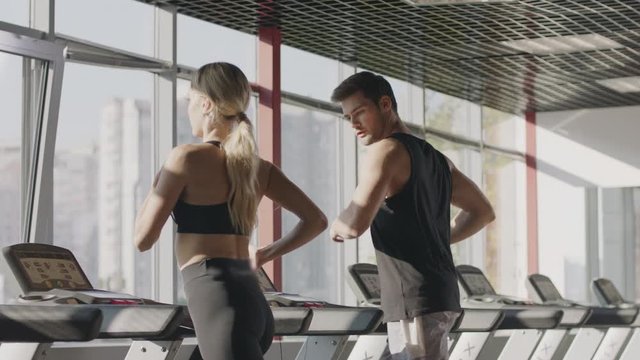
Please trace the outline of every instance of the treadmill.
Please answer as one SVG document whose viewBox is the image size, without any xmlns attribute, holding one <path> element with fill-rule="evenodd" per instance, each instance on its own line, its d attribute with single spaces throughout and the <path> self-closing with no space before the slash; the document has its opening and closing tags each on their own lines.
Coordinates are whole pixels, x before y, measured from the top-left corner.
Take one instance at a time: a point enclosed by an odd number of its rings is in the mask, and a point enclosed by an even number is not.
<svg viewBox="0 0 640 360">
<path fill-rule="evenodd" d="M 501 324 L 492 334 L 491 341 L 496 343 L 503 338 L 507 338 L 503 346 L 497 346 L 485 347 L 481 354 L 479 349 L 476 355 L 483 358 L 512 359 L 524 359 L 530 357 L 542 336 L 543 332 L 558 327 L 575 327 L 582 323 L 588 314 L 588 310 L 583 309 L 563 308 L 555 306 L 537 305 L 528 300 L 497 294 L 492 286 L 480 269 L 470 265 L 458 265 L 456 268 L 463 298 L 462 304 L 463 308 L 486 309 L 499 309 L 503 311 L 504 318 Z M 498 353 L 487 353 L 499 349 Z"/>
<path fill-rule="evenodd" d="M 638 311 L 639 305 L 625 300 L 611 280 L 604 278 L 600 278 L 592 281 L 592 289 L 601 305 L 621 309 L 631 309 Z M 630 324 L 631 328 L 619 329 L 621 333 L 626 329 L 627 333 L 631 333 L 626 342 L 617 347 L 617 352 L 612 350 L 606 351 L 607 349 L 600 351 L 602 344 L 598 349 L 603 358 L 610 358 L 606 356 L 616 352 L 619 360 L 625 360 L 638 359 L 640 356 L 640 316 L 636 316 L 634 321 Z"/>
<path fill-rule="evenodd" d="M 506 330 L 521 329 L 536 326 L 543 328 L 550 328 L 555 327 L 559 320 L 560 315 L 558 311 L 540 310 L 508 310 L 497 307 L 489 308 L 465 307 L 463 302 L 463 312 L 451 332 L 450 359 L 476 359 L 492 332 L 496 330 Z M 380 295 L 378 270 L 376 265 L 361 263 L 349 266 L 348 271 L 350 275 L 348 281 L 354 292 L 361 306 L 380 306 Z M 386 344 L 386 335 L 379 335 L 377 339 L 369 341 L 369 336 L 359 338 L 351 354 L 358 354 L 349 360 L 358 360 L 369 357 L 374 360 L 383 359 L 385 354 L 380 344 Z"/>
<path fill-rule="evenodd" d="M 102 320 L 102 313 L 99 309 L 91 308 L 80 308 L 68 305 L 52 307 L 23 305 L 0 305 L 0 343 L 5 343 L 0 346 L 0 359 L 25 359 L 27 354 L 32 359 L 44 359 L 54 341 L 89 341 L 94 339 L 98 336 Z"/>
<path fill-rule="evenodd" d="M 338 359 L 344 350 L 348 339 L 350 335 L 361 335 L 371 333 L 377 329 L 382 319 L 382 311 L 376 308 L 362 308 L 343 306 L 332 304 L 316 299 L 278 291 L 262 267 L 257 273 L 260 286 L 267 300 L 273 309 L 284 308 L 301 309 L 309 309 L 312 314 L 308 329 L 299 334 L 307 337 L 295 359 L 300 360 L 329 360 Z"/>
<path fill-rule="evenodd" d="M 533 358 L 543 360 L 561 357 L 565 359 L 577 360 L 593 358 L 597 351 L 617 352 L 627 336 L 627 327 L 635 318 L 638 310 L 633 308 L 585 306 L 563 298 L 551 280 L 546 276 L 539 274 L 528 275 L 526 285 L 531 298 L 542 304 L 556 306 L 564 308 L 574 308 L 589 309 L 588 316 L 579 328 L 571 330 L 567 329 L 556 329 L 546 331 L 534 353 Z M 595 358 L 603 358 L 604 354 L 600 354 Z M 570 332 L 576 332 L 574 337 Z"/>
<path fill-rule="evenodd" d="M 180 360 L 188 358 L 190 353 L 178 358 L 177 353 L 184 337 L 195 337 L 186 306 L 160 303 L 126 294 L 100 290 L 93 287 L 71 251 L 54 245 L 31 243 L 22 243 L 5 247 L 2 251 L 7 262 L 23 292 L 17 301 L 34 313 L 50 311 L 54 314 L 63 311 L 98 311 L 101 315 L 97 334 L 95 338 L 103 339 L 114 338 L 134 338 L 125 360 Z M 311 311 L 301 308 L 293 309 L 273 309 L 277 335 L 294 335 L 306 330 L 311 320 Z M 25 347 L 25 344 L 1 344 L 0 349 L 0 359 L 14 359 L 18 360 L 39 359 L 37 348 L 41 348 L 38 342 L 45 339 L 49 345 L 51 341 L 64 341 L 50 332 L 43 339 L 37 336 L 22 338 L 31 350 L 20 350 L 20 356 L 5 356 L 5 354 L 16 354 L 12 348 Z M 70 338 L 74 341 L 87 341 L 92 339 Z M 19 328 L 24 325 L 14 324 Z"/>
</svg>

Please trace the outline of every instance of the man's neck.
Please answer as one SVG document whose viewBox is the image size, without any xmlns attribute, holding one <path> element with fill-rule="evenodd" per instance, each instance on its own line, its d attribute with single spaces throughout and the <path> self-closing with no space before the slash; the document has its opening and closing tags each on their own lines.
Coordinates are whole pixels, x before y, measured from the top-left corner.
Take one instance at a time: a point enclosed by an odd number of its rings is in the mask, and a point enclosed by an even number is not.
<svg viewBox="0 0 640 360">
<path fill-rule="evenodd" d="M 387 128 L 385 130 L 385 137 L 387 137 L 394 133 L 411 133 L 409 129 L 408 128 L 396 114 L 394 114 L 389 120 L 387 124 L 388 124 Z"/>
</svg>

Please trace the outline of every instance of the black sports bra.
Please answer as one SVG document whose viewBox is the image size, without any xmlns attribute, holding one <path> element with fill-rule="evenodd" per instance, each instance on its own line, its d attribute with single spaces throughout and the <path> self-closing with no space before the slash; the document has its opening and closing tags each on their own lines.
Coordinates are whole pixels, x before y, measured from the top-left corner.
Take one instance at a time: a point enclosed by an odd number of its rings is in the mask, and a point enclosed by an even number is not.
<svg viewBox="0 0 640 360">
<path fill-rule="evenodd" d="M 214 234 L 227 234 L 242 235 L 242 233 L 232 225 L 228 204 L 227 202 L 209 205 L 196 205 L 185 202 L 180 199 L 176 203 L 173 210 L 172 216 L 177 226 L 177 233 Z M 220 142 L 216 141 L 208 141 L 214 145 L 220 147 Z"/>
<path fill-rule="evenodd" d="M 207 234 L 229 234 L 242 235 L 242 233 L 232 225 L 231 218 L 227 202 L 210 205 L 196 205 L 187 203 L 178 199 L 173 210 L 173 218 L 177 225 L 177 233 L 184 233 Z"/>
</svg>

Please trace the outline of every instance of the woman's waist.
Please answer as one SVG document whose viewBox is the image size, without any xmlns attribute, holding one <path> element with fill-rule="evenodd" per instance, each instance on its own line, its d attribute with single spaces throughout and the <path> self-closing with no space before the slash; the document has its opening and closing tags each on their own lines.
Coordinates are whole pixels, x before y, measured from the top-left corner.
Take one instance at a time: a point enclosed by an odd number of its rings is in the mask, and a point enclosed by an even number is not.
<svg viewBox="0 0 640 360">
<path fill-rule="evenodd" d="M 178 234 L 176 244 L 176 253 L 179 266 L 182 268 L 191 264 L 207 259 L 221 258 L 226 259 L 247 260 L 250 258 L 249 247 L 249 238 L 245 236 L 233 235 Z"/>
</svg>

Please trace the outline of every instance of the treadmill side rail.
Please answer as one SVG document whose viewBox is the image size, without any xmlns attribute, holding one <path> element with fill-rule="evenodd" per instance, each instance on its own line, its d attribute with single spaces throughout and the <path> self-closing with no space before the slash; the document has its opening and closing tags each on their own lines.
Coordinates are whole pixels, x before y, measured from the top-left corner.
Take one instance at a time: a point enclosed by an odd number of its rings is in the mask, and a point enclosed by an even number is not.
<svg viewBox="0 0 640 360">
<path fill-rule="evenodd" d="M 103 318 L 102 312 L 96 308 L 85 308 L 69 305 L 52 306 L 46 305 L 0 305 L 0 342 L 42 342 L 65 341 L 89 341 L 97 337 Z"/>
</svg>

